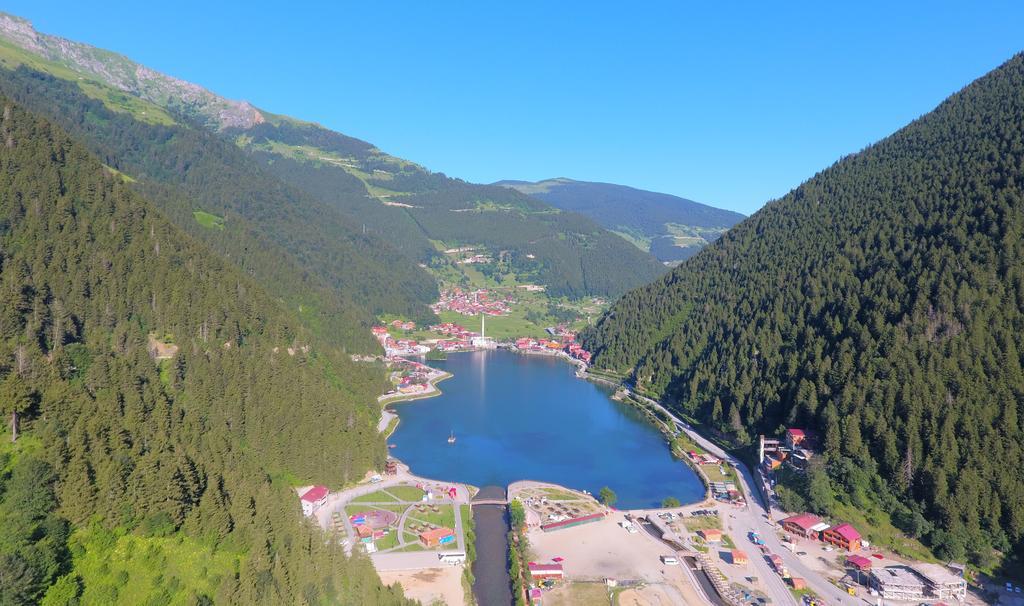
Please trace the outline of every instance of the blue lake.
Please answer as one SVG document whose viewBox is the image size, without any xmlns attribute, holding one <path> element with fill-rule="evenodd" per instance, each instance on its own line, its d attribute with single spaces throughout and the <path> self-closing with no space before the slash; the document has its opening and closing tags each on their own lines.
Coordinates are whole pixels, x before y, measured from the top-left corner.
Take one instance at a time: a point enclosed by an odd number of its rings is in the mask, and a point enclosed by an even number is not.
<svg viewBox="0 0 1024 606">
<path fill-rule="evenodd" d="M 700 480 L 686 464 L 673 458 L 661 434 L 635 410 L 610 398 L 611 391 L 575 377 L 573 367 L 556 358 L 523 355 L 501 351 L 452 354 L 446 361 L 430 361 L 431 365 L 455 375 L 439 384 L 442 396 L 393 406 L 402 420 L 390 441 L 395 447 L 389 452 L 409 465 L 413 473 L 434 479 L 464 482 L 478 486 L 505 485 L 524 479 L 551 482 L 596 494 L 605 485 L 618 494 L 617 508 L 628 509 L 658 506 L 665 497 L 674 496 L 684 503 L 700 501 L 704 493 Z M 446 442 L 451 432 L 457 437 L 454 445 Z"/>
</svg>

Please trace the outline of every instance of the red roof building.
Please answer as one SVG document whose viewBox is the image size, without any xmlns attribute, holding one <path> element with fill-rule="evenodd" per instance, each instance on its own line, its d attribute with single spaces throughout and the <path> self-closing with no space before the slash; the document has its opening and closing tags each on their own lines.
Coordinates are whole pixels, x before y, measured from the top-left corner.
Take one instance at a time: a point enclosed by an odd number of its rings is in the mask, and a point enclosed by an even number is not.
<svg viewBox="0 0 1024 606">
<path fill-rule="evenodd" d="M 822 523 L 818 517 L 808 513 L 802 513 L 783 519 L 781 522 L 783 529 L 793 534 L 806 538 L 815 536 L 812 527 Z"/>
<path fill-rule="evenodd" d="M 528 566 L 529 572 L 534 579 L 547 579 L 545 578 L 559 579 L 563 578 L 564 574 L 563 566 L 560 564 L 544 564 L 530 563 Z"/>
<path fill-rule="evenodd" d="M 866 557 L 858 555 L 851 555 L 846 560 L 847 565 L 860 571 L 866 571 L 871 569 L 872 563 L 870 559 Z"/>
<path fill-rule="evenodd" d="M 844 523 L 823 531 L 821 537 L 823 541 L 849 551 L 858 551 L 861 547 L 861 535 L 851 524 Z"/>
<path fill-rule="evenodd" d="M 310 516 L 324 504 L 329 493 L 329 489 L 326 486 L 318 485 L 310 487 L 300 494 L 300 501 L 304 515 Z"/>
<path fill-rule="evenodd" d="M 732 549 L 731 552 L 731 560 L 734 565 L 746 565 L 748 562 L 748 558 L 747 554 L 743 551 L 739 549 Z"/>
<path fill-rule="evenodd" d="M 786 429 L 785 436 L 787 445 L 791 448 L 795 448 L 801 444 L 806 438 L 806 434 L 803 429 L 792 428 Z"/>
</svg>

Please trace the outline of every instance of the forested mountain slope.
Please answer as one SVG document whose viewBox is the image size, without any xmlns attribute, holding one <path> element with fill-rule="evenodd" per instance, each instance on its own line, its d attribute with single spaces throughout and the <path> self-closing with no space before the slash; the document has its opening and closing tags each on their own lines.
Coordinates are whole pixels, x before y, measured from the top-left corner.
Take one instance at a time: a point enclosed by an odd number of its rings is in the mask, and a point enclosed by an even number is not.
<svg viewBox="0 0 1024 606">
<path fill-rule="evenodd" d="M 1021 549 L 1024 525 L 1024 375 L 1021 371 L 1024 330 L 1024 58 L 1020 54 L 887 139 L 830 167 L 726 233 L 721 239 L 656 283 L 628 294 L 582 338 L 596 352 L 595 365 L 631 374 L 640 388 L 664 397 L 670 405 L 746 442 L 786 426 L 806 426 L 819 430 L 833 480 L 853 502 L 896 495 L 887 506 L 906 530 L 928 540 L 941 556 L 992 564 L 994 550 Z"/>
<path fill-rule="evenodd" d="M 0 69 L 0 91 L 53 120 L 86 143 L 108 165 L 124 174 L 131 184 L 164 209 L 176 223 L 238 265 L 294 309 L 302 308 L 304 320 L 326 328 L 322 332 L 364 351 L 372 346 L 367 337 L 372 314 L 386 312 L 422 317 L 429 313 L 425 306 L 437 297 L 433 279 L 372 234 L 364 234 L 351 217 L 282 182 L 257 164 L 234 145 L 210 132 L 184 124 L 149 124 L 130 113 L 114 111 L 86 94 L 76 83 L 22 67 L 12 70 Z M 197 212 L 220 219 L 219 225 L 205 225 L 197 221 Z"/>
<path fill-rule="evenodd" d="M 247 269 L 293 306 L 317 310 L 319 323 L 331 322 L 341 313 L 355 313 L 327 297 L 303 301 L 295 294 L 319 289 L 318 279 L 329 293 L 374 312 L 424 317 L 437 294 L 432 280 L 416 264 L 451 264 L 438 249 L 476 245 L 522 280 L 543 283 L 554 296 L 617 295 L 656 278 L 664 269 L 651 257 L 582 215 L 566 213 L 507 189 L 466 183 L 381 152 L 370 144 L 310 123 L 256 109 L 248 103 L 228 100 L 198 86 L 155 72 L 118 54 L 35 31 L 26 20 L 0 13 L 0 64 L 13 72 L 2 91 L 53 119 L 90 146 L 104 162 L 138 181 L 138 186 L 174 220 Z M 222 218 L 220 234 L 196 229 L 190 213 L 195 209 Z"/>
<path fill-rule="evenodd" d="M 359 366 L 309 333 L 294 315 L 265 294 L 259 285 L 179 229 L 67 135 L 6 99 L 0 100 L 0 413 L 11 425 L 16 417 L 20 436 L 14 444 L 5 433 L 0 462 L 0 603 L 69 604 L 151 603 L 317 603 L 394 604 L 404 602 L 397 592 L 382 587 L 366 559 L 349 560 L 303 520 L 294 491 L 276 476 L 341 485 L 381 462 L 386 455 L 376 430 L 375 394 L 381 389 L 382 373 L 374 365 Z M 155 341 L 179 348 L 157 363 L 149 352 Z"/>
<path fill-rule="evenodd" d="M 643 250 L 648 251 L 662 262 L 677 262 L 690 257 L 745 217 L 741 214 L 713 207 L 673 195 L 643 190 L 618 184 L 581 181 L 564 178 L 556 178 L 535 182 L 507 180 L 494 183 L 524 193 L 561 209 L 586 215 L 608 229 L 622 234 Z"/>
<path fill-rule="evenodd" d="M 314 125 L 284 120 L 276 124 L 269 121 L 248 129 L 230 129 L 224 132 L 284 180 L 360 219 L 366 228 L 404 251 L 413 261 L 430 264 L 445 263 L 438 249 L 475 246 L 506 263 L 520 279 L 546 285 L 550 294 L 575 298 L 590 295 L 615 296 L 650 281 L 663 272 L 656 260 L 582 214 L 566 212 L 508 188 L 474 184 L 431 172 L 415 164 L 384 154 L 369 144 Z"/>
</svg>

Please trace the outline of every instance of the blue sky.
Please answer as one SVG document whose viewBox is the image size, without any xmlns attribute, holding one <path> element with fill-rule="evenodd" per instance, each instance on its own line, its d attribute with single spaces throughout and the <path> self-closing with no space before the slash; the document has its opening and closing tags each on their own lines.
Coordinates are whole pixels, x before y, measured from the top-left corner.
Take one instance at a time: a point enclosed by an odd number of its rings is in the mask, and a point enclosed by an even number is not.
<svg viewBox="0 0 1024 606">
<path fill-rule="evenodd" d="M 3 10 L 31 19 L 39 30 L 118 51 L 154 68 L 200 84 L 228 97 L 246 99 L 264 109 L 318 122 L 450 175 L 478 182 L 560 176 L 620 183 L 679 195 L 749 214 L 846 154 L 857 151 L 933 108 L 938 102 L 1024 48 L 1024 2 L 835 3 L 600 3 L 504 2 L 307 3 L 302 9 L 252 2 L 230 7 L 215 2 L 131 3 L 44 2 L 5 1 Z"/>
</svg>

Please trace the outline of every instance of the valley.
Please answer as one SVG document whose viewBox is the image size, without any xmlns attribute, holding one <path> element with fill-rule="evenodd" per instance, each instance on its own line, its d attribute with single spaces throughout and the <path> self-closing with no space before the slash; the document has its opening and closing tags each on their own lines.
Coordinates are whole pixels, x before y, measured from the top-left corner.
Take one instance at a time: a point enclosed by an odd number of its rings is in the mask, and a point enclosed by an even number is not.
<svg viewBox="0 0 1024 606">
<path fill-rule="evenodd" d="M 1024 75 L 1024 54 L 982 46 L 995 38 L 957 29 L 956 62 L 934 51 L 933 20 L 914 18 L 886 47 L 857 31 L 857 38 L 887 53 L 912 39 L 940 69 L 878 57 L 860 47 L 826 69 L 807 60 L 838 61 L 820 23 L 801 23 L 792 45 L 817 43 L 781 63 L 747 31 L 727 48 L 682 29 L 630 40 L 625 18 L 573 44 L 561 38 L 610 16 L 595 11 L 560 22 L 434 7 L 411 29 L 409 14 L 387 16 L 395 35 L 365 38 L 383 20 L 374 7 L 352 5 L 312 14 L 250 10 L 244 23 L 210 9 L 192 23 L 161 16 L 162 35 L 188 41 L 188 26 L 209 27 L 223 47 L 212 51 L 202 35 L 159 61 L 260 102 L 229 98 L 110 50 L 39 31 L 25 18 L 0 12 L 0 512 L 0 604 L 56 606 L 274 604 L 719 606 L 1024 605 Z M 131 49 L 128 22 L 151 7 L 93 15 L 32 6 L 50 19 L 73 18 Z M 588 175 L 690 192 L 724 207 L 596 179 L 495 180 L 503 176 Z M 259 108 L 266 102 L 326 120 L 324 124 Z M 287 44 L 250 47 L 267 34 Z"/>
</svg>

